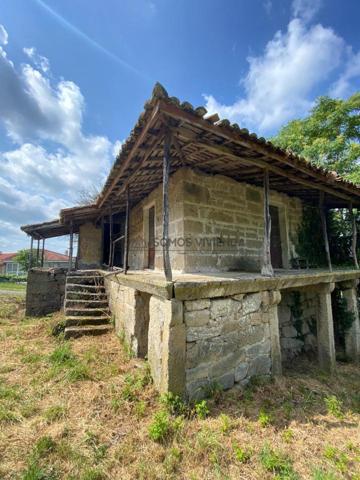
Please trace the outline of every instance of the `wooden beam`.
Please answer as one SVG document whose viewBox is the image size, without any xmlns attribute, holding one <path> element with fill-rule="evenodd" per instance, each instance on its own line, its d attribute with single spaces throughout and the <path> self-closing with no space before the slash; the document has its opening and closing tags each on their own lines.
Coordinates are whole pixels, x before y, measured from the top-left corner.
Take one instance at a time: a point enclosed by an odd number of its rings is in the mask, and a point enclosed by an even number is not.
<svg viewBox="0 0 360 480">
<path fill-rule="evenodd" d="M 109 220 L 109 238 L 110 242 L 109 253 L 109 268 L 112 268 L 113 266 L 112 262 L 113 260 L 113 254 L 112 256 L 113 248 L 113 214 L 112 207 L 110 207 Z"/>
<path fill-rule="evenodd" d="M 351 203 L 349 206 L 350 219 L 352 224 L 352 254 L 355 268 L 359 270 L 359 266 L 357 256 L 357 231 L 356 218 L 353 211 L 353 207 Z"/>
<path fill-rule="evenodd" d="M 70 229 L 69 246 L 69 270 L 70 272 L 73 268 L 73 224 L 71 221 L 70 225 Z"/>
<path fill-rule="evenodd" d="M 129 203 L 129 185 L 126 190 L 126 213 L 125 220 L 124 245 L 124 249 L 123 266 L 124 272 L 126 275 L 128 268 L 128 261 L 129 239 L 129 216 L 130 212 Z"/>
<path fill-rule="evenodd" d="M 320 192 L 319 203 L 319 208 L 320 212 L 321 222 L 323 233 L 324 242 L 327 261 L 328 267 L 331 272 L 332 270 L 332 265 L 330 253 L 329 243 L 328 238 L 327 227 L 326 216 L 324 208 L 324 192 Z"/>
<path fill-rule="evenodd" d="M 33 261 L 33 236 L 30 236 L 31 240 L 30 241 L 30 245 L 29 262 L 29 269 L 33 268 L 32 267 Z"/>
<path fill-rule="evenodd" d="M 45 238 L 43 238 L 42 241 L 42 247 L 41 262 L 41 267 L 45 266 L 44 265 L 44 258 L 45 242 Z"/>
<path fill-rule="evenodd" d="M 271 244 L 271 218 L 269 208 L 269 173 L 267 169 L 264 172 L 264 230 L 263 249 L 263 253 L 261 273 L 264 276 L 274 276 L 273 268 L 271 262 L 271 250 L 270 252 Z"/>
<path fill-rule="evenodd" d="M 312 177 L 322 182 L 326 181 L 323 174 L 313 171 L 310 166 L 306 167 L 302 162 L 295 158 L 287 158 L 286 154 L 273 152 L 270 148 L 240 137 L 239 133 L 235 131 L 230 131 L 224 128 L 222 129 L 215 125 L 210 124 L 203 119 L 181 109 L 171 104 L 168 104 L 162 100 L 160 102 L 160 110 L 172 118 L 180 119 L 183 121 L 196 126 L 213 134 L 224 138 L 253 151 L 256 151 L 265 157 L 271 158 L 277 161 L 287 165 Z M 359 192 L 355 191 L 355 187 L 348 186 L 344 184 L 337 185 L 337 187 L 359 197 Z M 330 194 L 344 198 L 336 191 Z"/>
<path fill-rule="evenodd" d="M 170 129 L 165 135 L 164 146 L 163 169 L 163 263 L 166 281 L 172 281 L 172 275 L 169 251 L 169 185 L 170 159 L 170 155 L 171 143 L 172 137 Z"/>
<path fill-rule="evenodd" d="M 39 265 L 39 261 L 40 247 L 40 238 L 38 237 L 37 241 L 37 245 L 36 262 L 36 267 L 40 266 Z"/>
<path fill-rule="evenodd" d="M 158 103 L 151 114 L 150 118 L 137 139 L 132 148 L 125 161 L 121 165 L 118 172 L 104 194 L 99 200 L 97 205 L 100 209 L 110 194 L 113 188 L 117 183 L 128 166 L 138 149 L 144 141 L 146 136 L 155 123 L 158 117 L 159 109 L 159 103 Z"/>
</svg>

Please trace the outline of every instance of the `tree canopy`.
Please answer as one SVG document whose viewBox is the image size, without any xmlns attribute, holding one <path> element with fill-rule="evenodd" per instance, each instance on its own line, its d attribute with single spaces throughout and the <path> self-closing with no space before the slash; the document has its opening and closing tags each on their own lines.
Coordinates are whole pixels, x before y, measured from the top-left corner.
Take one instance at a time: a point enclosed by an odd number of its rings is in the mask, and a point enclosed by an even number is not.
<svg viewBox="0 0 360 480">
<path fill-rule="evenodd" d="M 30 249 L 21 249 L 23 250 L 19 250 L 15 258 L 16 262 L 18 262 L 22 268 L 22 270 L 27 272 L 29 270 L 30 266 Z M 32 263 L 31 267 L 39 267 L 40 265 L 40 261 L 36 262 L 36 251 L 37 250 L 33 249 L 32 254 Z"/>
<path fill-rule="evenodd" d="M 356 183 L 360 183 L 360 91 L 345 100 L 339 99 L 333 99 L 327 96 L 319 97 L 311 111 L 309 116 L 302 119 L 293 120 L 283 127 L 272 140 L 274 144 L 283 148 L 289 148 L 298 154 L 303 156 L 313 163 L 335 171 L 346 178 Z"/>
</svg>

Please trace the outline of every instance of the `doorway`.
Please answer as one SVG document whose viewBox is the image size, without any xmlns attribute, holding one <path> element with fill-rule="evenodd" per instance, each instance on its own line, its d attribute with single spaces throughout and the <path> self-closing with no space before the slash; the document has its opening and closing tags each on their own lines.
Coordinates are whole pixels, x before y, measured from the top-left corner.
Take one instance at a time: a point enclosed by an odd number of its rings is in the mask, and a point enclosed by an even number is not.
<svg viewBox="0 0 360 480">
<path fill-rule="evenodd" d="M 155 263 L 155 207 L 153 206 L 149 208 L 148 213 L 148 263 L 147 267 L 150 269 L 154 269 Z"/>
<path fill-rule="evenodd" d="M 270 249 L 272 266 L 275 268 L 283 268 L 282 254 L 281 233 L 280 227 L 279 208 L 275 206 L 270 205 L 269 209 L 270 213 L 271 221 L 271 230 Z"/>
</svg>

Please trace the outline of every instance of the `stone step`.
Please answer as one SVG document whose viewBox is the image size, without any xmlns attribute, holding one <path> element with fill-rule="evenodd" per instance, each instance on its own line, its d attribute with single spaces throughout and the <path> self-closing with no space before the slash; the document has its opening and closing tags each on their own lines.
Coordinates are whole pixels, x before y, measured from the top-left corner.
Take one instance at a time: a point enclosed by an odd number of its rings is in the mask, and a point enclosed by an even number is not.
<svg viewBox="0 0 360 480">
<path fill-rule="evenodd" d="M 77 298 L 70 298 L 72 299 L 70 300 L 75 300 L 78 298 L 80 299 L 93 298 L 97 298 L 106 300 L 108 295 L 104 292 L 95 292 L 81 291 L 77 291 L 67 290 L 66 293 L 66 297 L 70 296 L 69 295 L 73 296 L 77 296 Z"/>
<path fill-rule="evenodd" d="M 65 321 L 65 325 L 66 327 L 70 326 L 74 326 L 95 325 L 108 325 L 110 320 L 111 319 L 107 316 L 85 316 L 87 317 L 79 316 L 68 316 Z"/>
<path fill-rule="evenodd" d="M 76 271 L 72 271 L 67 275 L 70 276 L 86 276 L 90 275 L 100 277 L 103 275 L 96 270 L 78 270 Z"/>
<path fill-rule="evenodd" d="M 90 307 L 88 308 L 95 307 L 93 308 L 100 307 L 98 308 L 103 307 L 108 308 L 108 303 L 106 299 L 99 300 L 91 299 L 65 299 L 65 308 L 74 308 L 78 304 L 80 308 L 85 307 Z"/>
<path fill-rule="evenodd" d="M 81 292 L 81 289 L 90 290 L 94 290 L 98 289 L 100 291 L 104 291 L 105 289 L 106 288 L 102 285 L 96 285 L 82 284 L 74 283 L 76 284 L 71 283 L 67 283 L 66 286 L 66 291 L 69 292 L 69 291 L 74 292 Z"/>
<path fill-rule="evenodd" d="M 104 308 L 77 308 L 73 307 L 75 308 L 65 308 L 65 314 L 67 317 L 70 316 L 93 316 L 110 315 L 110 312 L 108 307 Z"/>
<path fill-rule="evenodd" d="M 74 338 L 80 337 L 84 335 L 99 335 L 108 333 L 112 330 L 112 326 L 108 324 L 104 325 L 95 325 L 75 326 L 65 327 L 64 335 L 65 339 Z"/>
</svg>

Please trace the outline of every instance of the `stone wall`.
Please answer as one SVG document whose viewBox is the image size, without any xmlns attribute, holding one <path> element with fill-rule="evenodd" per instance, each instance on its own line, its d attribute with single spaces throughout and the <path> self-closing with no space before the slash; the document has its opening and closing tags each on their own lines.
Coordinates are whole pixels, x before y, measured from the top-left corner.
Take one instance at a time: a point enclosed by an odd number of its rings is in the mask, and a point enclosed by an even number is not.
<svg viewBox="0 0 360 480">
<path fill-rule="evenodd" d="M 119 334 L 124 334 L 125 339 L 132 351 L 136 356 L 143 357 L 147 356 L 148 346 L 149 310 L 150 295 L 139 291 L 133 288 L 122 285 L 112 276 L 108 276 L 104 281 L 109 303 L 109 307 L 115 322 L 115 331 Z"/>
<path fill-rule="evenodd" d="M 66 274 L 67 270 L 62 268 L 52 269 L 43 269 L 37 268 L 35 269 L 31 269 L 28 273 L 26 297 L 26 316 L 44 316 L 50 313 L 61 310 L 63 307 L 65 292 Z"/>
<path fill-rule="evenodd" d="M 182 168 L 171 176 L 169 184 L 170 214 L 169 235 L 176 242 L 170 246 L 172 270 L 188 272 L 242 270 L 249 271 L 258 271 L 260 267 L 263 238 L 263 193 L 261 188 L 242 183 L 220 175 L 209 175 L 187 168 Z M 162 184 L 144 200 L 131 210 L 129 266 L 133 269 L 147 268 L 147 213 L 150 206 L 155 205 L 156 227 L 156 239 L 162 239 Z M 270 204 L 278 207 L 283 255 L 283 267 L 289 267 L 291 258 L 295 256 L 295 242 L 302 215 L 301 200 L 271 191 Z M 162 246 L 158 244 L 155 251 L 155 269 L 163 269 L 162 253 Z"/>
<path fill-rule="evenodd" d="M 79 233 L 79 247 L 78 268 L 83 269 L 97 268 L 101 265 L 102 253 L 102 231 L 100 227 L 98 229 L 92 222 L 88 222 L 80 226 Z"/>
<path fill-rule="evenodd" d="M 280 340 L 282 355 L 282 360 L 286 362 L 291 360 L 302 352 L 307 351 L 316 351 L 317 347 L 316 331 L 317 309 L 318 296 L 316 292 L 312 292 L 308 290 L 300 291 L 283 291 L 281 303 L 279 305 L 278 310 L 280 333 Z"/>
<path fill-rule="evenodd" d="M 184 318 L 186 329 L 186 392 L 189 398 L 198 398 L 204 395 L 204 390 L 214 383 L 218 384 L 225 389 L 230 388 L 237 384 L 241 386 L 245 385 L 252 376 L 263 375 L 270 375 L 272 371 L 272 363 L 271 352 L 272 348 L 271 327 L 274 304 L 273 294 L 268 291 L 222 298 L 204 299 L 184 302 Z"/>
</svg>

